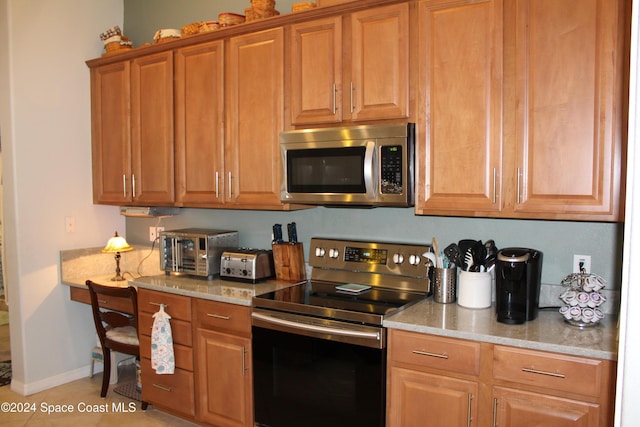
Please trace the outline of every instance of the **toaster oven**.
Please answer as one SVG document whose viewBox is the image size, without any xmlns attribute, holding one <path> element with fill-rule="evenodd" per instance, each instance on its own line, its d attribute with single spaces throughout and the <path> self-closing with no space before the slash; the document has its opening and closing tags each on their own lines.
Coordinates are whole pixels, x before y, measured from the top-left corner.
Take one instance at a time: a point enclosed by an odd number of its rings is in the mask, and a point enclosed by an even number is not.
<svg viewBox="0 0 640 427">
<path fill-rule="evenodd" d="M 205 277 L 209 279 L 219 275 L 221 255 L 226 249 L 238 247 L 238 231 L 233 231 L 193 228 L 177 230 L 165 231 L 160 233 L 159 251 L 160 255 L 160 267 L 167 275 L 174 274 L 181 274 Z"/>
</svg>

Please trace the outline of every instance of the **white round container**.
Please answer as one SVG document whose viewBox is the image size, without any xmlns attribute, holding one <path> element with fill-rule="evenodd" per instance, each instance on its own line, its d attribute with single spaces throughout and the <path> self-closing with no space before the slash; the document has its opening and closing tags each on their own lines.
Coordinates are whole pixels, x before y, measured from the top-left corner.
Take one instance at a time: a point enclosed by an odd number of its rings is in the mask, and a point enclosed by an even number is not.
<svg viewBox="0 0 640 427">
<path fill-rule="evenodd" d="M 461 271 L 458 278 L 458 305 L 468 308 L 477 308 L 475 309 L 487 308 L 491 306 L 492 282 L 491 272 L 475 272 Z"/>
</svg>

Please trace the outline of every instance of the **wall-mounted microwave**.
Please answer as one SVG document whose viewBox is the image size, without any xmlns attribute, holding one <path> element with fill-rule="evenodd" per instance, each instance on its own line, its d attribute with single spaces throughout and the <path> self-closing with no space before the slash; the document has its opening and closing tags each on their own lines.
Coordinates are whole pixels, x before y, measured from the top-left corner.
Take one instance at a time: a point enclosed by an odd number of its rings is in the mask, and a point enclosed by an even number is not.
<svg viewBox="0 0 640 427">
<path fill-rule="evenodd" d="M 414 206 L 414 198 L 415 127 L 415 123 L 367 125 L 349 127 L 310 129 L 283 132 L 279 135 L 282 161 L 281 201 L 288 203 L 327 205 L 395 206 Z"/>
</svg>

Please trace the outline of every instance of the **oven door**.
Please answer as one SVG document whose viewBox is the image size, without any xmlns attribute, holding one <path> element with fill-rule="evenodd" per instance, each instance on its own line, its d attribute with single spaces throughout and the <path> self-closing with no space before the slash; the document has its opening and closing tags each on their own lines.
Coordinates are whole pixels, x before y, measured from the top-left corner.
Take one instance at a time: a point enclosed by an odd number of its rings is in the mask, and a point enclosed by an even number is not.
<svg viewBox="0 0 640 427">
<path fill-rule="evenodd" d="M 372 327 L 367 333 L 360 328 L 369 328 L 361 325 L 356 330 L 348 332 L 349 326 L 333 324 L 323 331 L 314 331 L 319 325 L 304 323 L 302 328 L 297 328 L 298 319 L 287 319 L 273 323 L 268 318 L 270 313 L 257 309 L 253 316 L 253 335 L 252 339 L 255 417 L 256 425 L 264 427 L 383 427 L 385 423 L 386 350 L 384 346 L 384 329 Z M 370 346 L 352 343 L 349 335 L 357 339 L 372 340 L 376 334 L 382 344 Z M 289 315 L 278 313 L 279 320 Z"/>
</svg>

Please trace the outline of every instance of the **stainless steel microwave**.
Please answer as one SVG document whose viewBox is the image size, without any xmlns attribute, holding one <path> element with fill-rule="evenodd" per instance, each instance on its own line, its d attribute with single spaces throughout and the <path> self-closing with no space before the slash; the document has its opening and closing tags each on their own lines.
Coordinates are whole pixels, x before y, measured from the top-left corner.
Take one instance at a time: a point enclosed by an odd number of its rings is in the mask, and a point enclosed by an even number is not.
<svg viewBox="0 0 640 427">
<path fill-rule="evenodd" d="M 322 205 L 385 206 L 414 206 L 415 123 L 398 124 L 366 125 L 349 127 L 310 129 L 281 132 L 280 139 L 282 166 L 281 201 L 289 203 Z"/>
<path fill-rule="evenodd" d="M 178 275 L 183 274 L 204 277 L 211 279 L 219 275 L 221 262 L 221 255 L 226 250 L 238 247 L 238 231 L 232 231 L 192 228 L 187 229 L 175 230 L 161 232 L 159 249 L 160 257 L 160 267 L 167 275 L 174 274 Z"/>
</svg>

